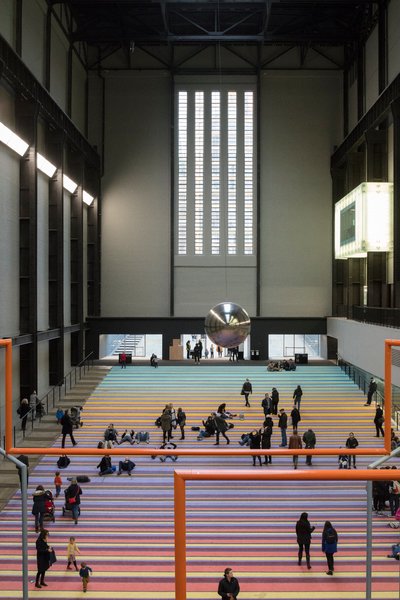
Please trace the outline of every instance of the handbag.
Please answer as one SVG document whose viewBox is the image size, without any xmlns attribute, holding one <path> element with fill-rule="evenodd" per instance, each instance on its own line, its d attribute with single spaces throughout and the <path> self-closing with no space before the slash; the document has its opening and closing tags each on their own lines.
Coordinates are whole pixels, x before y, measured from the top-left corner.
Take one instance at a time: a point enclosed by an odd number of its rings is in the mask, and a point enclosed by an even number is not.
<svg viewBox="0 0 400 600">
<path fill-rule="evenodd" d="M 76 502 L 76 496 L 72 497 L 69 497 L 68 499 L 68 503 L 71 504 L 75 504 Z"/>
<path fill-rule="evenodd" d="M 49 564 L 50 568 L 54 563 L 58 562 L 57 561 L 56 555 L 54 549 L 52 549 L 49 553 Z"/>
</svg>

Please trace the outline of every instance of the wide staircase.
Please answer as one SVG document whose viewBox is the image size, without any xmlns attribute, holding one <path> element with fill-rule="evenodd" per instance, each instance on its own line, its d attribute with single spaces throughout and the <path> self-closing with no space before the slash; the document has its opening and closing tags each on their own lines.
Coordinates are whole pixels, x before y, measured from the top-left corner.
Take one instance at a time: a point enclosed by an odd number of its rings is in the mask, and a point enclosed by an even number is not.
<svg viewBox="0 0 400 600">
<path fill-rule="evenodd" d="M 316 432 L 318 447 L 338 447 L 344 445 L 350 431 L 355 433 L 361 447 L 383 447 L 382 438 L 375 438 L 374 407 L 364 407 L 364 395 L 337 367 L 298 367 L 297 372 L 269 373 L 264 368 L 235 365 L 212 367 L 201 365 L 180 367 L 114 367 L 90 396 L 83 413 L 84 427 L 76 433 L 80 447 L 95 447 L 111 421 L 120 432 L 127 427 L 150 432 L 150 447 L 158 448 L 163 436 L 153 423 L 167 402 L 183 407 L 187 415 L 186 440 L 179 441 L 178 429 L 173 440 L 181 447 L 210 447 L 217 455 L 208 457 L 180 457 L 176 463 L 146 456 L 133 458 L 136 464 L 133 477 L 115 475 L 99 478 L 96 468 L 99 459 L 95 457 L 73 457 L 70 466 L 62 473 L 65 487 L 69 476 L 88 474 L 92 481 L 82 485 L 81 519 L 76 527 L 69 516 L 62 516 L 63 497 L 56 500 L 56 523 L 48 523 L 51 544 L 57 552 L 58 561 L 47 574 L 48 587 L 36 590 L 31 583 L 30 598 L 82 598 L 81 584 L 76 572 L 66 571 L 66 544 L 71 535 L 75 536 L 81 552 L 79 558 L 94 568 L 86 598 L 97 599 L 174 600 L 173 470 L 177 468 L 253 468 L 250 456 L 220 457 L 212 439 L 197 441 L 197 433 L 190 430 L 224 401 L 232 412 L 244 415 L 244 420 L 234 419 L 235 428 L 229 432 L 231 445 L 237 447 L 241 435 L 263 424 L 261 401 L 265 392 L 276 386 L 280 393 L 280 406 L 291 412 L 293 389 L 300 383 L 304 392 L 301 408 L 300 434 L 310 427 Z M 225 567 L 230 566 L 242 584 L 239 600 L 260 599 L 289 600 L 293 599 L 340 600 L 365 598 L 366 491 L 364 482 L 232 482 L 188 482 L 187 487 L 188 599 L 208 600 L 217 598 L 216 589 Z M 17 491 L 1 513 L 0 598 L 21 598 L 20 495 Z M 387 557 L 391 544 L 399 542 L 399 533 L 387 526 L 390 516 L 374 516 L 373 545 L 373 599 L 399 599 L 399 563 Z M 308 512 L 311 523 L 316 526 L 311 551 L 312 570 L 297 565 L 295 525 L 302 511 Z M 331 520 L 340 535 L 334 577 L 326 576 L 326 557 L 321 551 L 321 533 L 325 520 Z M 30 494 L 39 483 L 52 490 L 56 458 L 44 457 L 30 476 Z M 305 457 L 299 457 L 299 469 L 337 469 L 337 457 L 315 457 L 312 467 L 305 467 Z M 240 390 L 246 376 L 254 384 L 249 408 L 245 408 Z M 33 579 L 35 572 L 35 535 L 32 516 L 30 522 L 30 573 Z M 293 469 L 290 456 L 272 458 L 272 465 L 261 469 Z M 372 462 L 373 457 L 358 457 L 357 464 L 360 469 Z M 272 440 L 275 448 L 281 441 L 276 424 Z M 125 444 L 127 452 L 136 447 Z"/>
</svg>

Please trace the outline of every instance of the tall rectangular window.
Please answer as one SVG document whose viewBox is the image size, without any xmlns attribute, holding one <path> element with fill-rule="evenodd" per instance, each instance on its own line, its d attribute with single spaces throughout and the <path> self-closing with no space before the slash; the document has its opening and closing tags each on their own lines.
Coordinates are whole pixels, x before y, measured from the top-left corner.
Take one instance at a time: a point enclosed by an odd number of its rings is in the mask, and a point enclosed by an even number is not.
<svg viewBox="0 0 400 600">
<path fill-rule="evenodd" d="M 211 253 L 217 255 L 220 253 L 220 196 L 221 192 L 220 175 L 220 150 L 221 138 L 220 91 L 213 91 L 211 94 Z"/>
<path fill-rule="evenodd" d="M 187 255 L 187 108 L 188 94 L 184 90 L 178 93 L 178 254 Z"/>
<path fill-rule="evenodd" d="M 244 85 L 233 86 L 223 85 L 217 86 L 191 84 L 177 92 L 176 183 L 175 195 L 177 210 L 177 254 L 183 256 L 255 256 L 254 236 L 255 226 L 255 153 L 254 149 L 255 129 L 254 90 Z"/>
<path fill-rule="evenodd" d="M 195 254 L 203 254 L 204 242 L 204 229 L 203 225 L 204 213 L 204 200 L 203 196 L 204 176 L 204 92 L 195 92 L 195 169 L 194 173 L 195 187 L 195 227 L 194 232 L 195 240 Z"/>
</svg>

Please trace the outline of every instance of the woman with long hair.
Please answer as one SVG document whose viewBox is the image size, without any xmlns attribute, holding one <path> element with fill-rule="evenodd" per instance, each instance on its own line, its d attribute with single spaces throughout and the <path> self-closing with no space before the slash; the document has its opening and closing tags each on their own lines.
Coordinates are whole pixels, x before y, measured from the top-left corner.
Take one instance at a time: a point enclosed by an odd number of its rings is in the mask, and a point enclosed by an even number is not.
<svg viewBox="0 0 400 600">
<path fill-rule="evenodd" d="M 310 553 L 311 535 L 315 528 L 314 526 L 311 526 L 308 520 L 308 513 L 304 512 L 301 515 L 299 520 L 296 524 L 296 531 L 298 547 L 299 547 L 298 554 L 298 565 L 301 565 L 303 553 L 303 548 L 305 552 L 306 556 L 307 569 L 311 569 L 310 558 Z"/>
<path fill-rule="evenodd" d="M 37 572 L 35 586 L 36 588 L 47 587 L 47 585 L 44 580 L 46 571 L 50 568 L 50 553 L 53 549 L 47 544 L 49 532 L 45 529 L 42 529 L 36 541 L 37 561 Z"/>
<path fill-rule="evenodd" d="M 327 575 L 333 575 L 334 567 L 334 555 L 337 551 L 337 546 L 338 536 L 336 531 L 332 525 L 330 521 L 326 521 L 324 525 L 322 536 L 322 550 L 325 554 L 327 559 L 328 568 Z"/>
</svg>

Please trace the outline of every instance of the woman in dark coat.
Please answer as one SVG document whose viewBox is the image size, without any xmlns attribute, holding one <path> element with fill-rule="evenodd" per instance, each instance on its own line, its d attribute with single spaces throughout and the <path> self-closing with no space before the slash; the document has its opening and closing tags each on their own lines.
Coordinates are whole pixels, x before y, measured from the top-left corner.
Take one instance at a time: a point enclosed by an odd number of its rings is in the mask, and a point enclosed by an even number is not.
<svg viewBox="0 0 400 600">
<path fill-rule="evenodd" d="M 384 435 L 384 431 L 382 426 L 384 421 L 383 413 L 382 408 L 378 405 L 376 409 L 375 417 L 374 418 L 374 422 L 376 429 L 376 436 L 374 437 L 379 437 L 380 432 L 383 438 Z"/>
<path fill-rule="evenodd" d="M 337 546 L 338 536 L 336 531 L 332 525 L 330 521 L 326 521 L 324 527 L 322 537 L 322 550 L 326 555 L 328 567 L 327 575 L 333 575 L 334 567 L 334 555 L 337 551 Z"/>
<path fill-rule="evenodd" d="M 180 440 L 184 440 L 185 438 L 184 428 L 186 423 L 186 415 L 182 408 L 178 408 L 177 413 L 177 423 L 181 431 L 181 436 Z"/>
<path fill-rule="evenodd" d="M 218 593 L 222 598 L 222 600 L 235 600 L 240 592 L 240 588 L 238 580 L 233 576 L 232 568 L 226 568 L 224 572 L 224 577 L 220 580 L 218 589 Z"/>
<path fill-rule="evenodd" d="M 221 416 L 217 414 L 216 414 L 214 418 L 215 425 L 216 429 L 216 443 L 213 445 L 219 445 L 219 441 L 220 433 L 227 441 L 227 446 L 230 442 L 230 441 L 226 434 L 226 432 L 229 428 L 229 426 L 226 420 Z"/>
<path fill-rule="evenodd" d="M 35 517 L 35 528 L 37 534 L 43 526 L 43 519 L 45 512 L 45 491 L 43 485 L 36 486 L 36 490 L 33 495 L 33 502 L 32 513 Z"/>
<path fill-rule="evenodd" d="M 71 509 L 73 517 L 76 525 L 78 522 L 78 518 L 80 514 L 80 496 L 83 492 L 77 482 L 76 478 L 72 478 L 71 483 L 68 488 L 66 488 L 64 492 L 65 496 L 66 506 Z M 75 501 L 71 503 L 69 499 L 75 499 Z"/>
<path fill-rule="evenodd" d="M 298 424 L 301 420 L 300 412 L 296 406 L 294 406 L 291 412 L 291 415 L 293 430 L 297 430 L 298 428 Z"/>
<path fill-rule="evenodd" d="M 21 421 L 21 430 L 25 432 L 27 420 L 27 416 L 30 411 L 30 407 L 27 399 L 25 398 L 21 400 L 21 404 L 17 410 L 18 415 L 19 414 Z"/>
<path fill-rule="evenodd" d="M 250 448 L 259 450 L 261 445 L 261 431 L 253 430 L 249 435 Z M 259 465 L 262 466 L 261 457 L 260 455 L 254 455 L 252 456 L 253 460 L 253 466 L 256 466 L 256 459 L 258 459 Z"/>
<path fill-rule="evenodd" d="M 299 547 L 298 554 L 298 565 L 302 565 L 301 564 L 303 553 L 303 547 L 305 551 L 307 568 L 311 570 L 310 557 L 310 551 L 311 535 L 315 528 L 314 526 L 311 526 L 308 520 L 308 513 L 304 512 L 301 515 L 299 520 L 296 524 L 296 531 L 298 547 Z"/>
<path fill-rule="evenodd" d="M 303 393 L 302 389 L 300 385 L 298 385 L 294 391 L 293 396 L 294 401 L 294 405 L 297 405 L 298 410 L 300 411 L 300 405 Z"/>
<path fill-rule="evenodd" d="M 50 568 L 50 553 L 52 549 L 47 542 L 49 533 L 47 529 L 43 529 L 40 533 L 36 541 L 37 561 L 37 571 L 35 588 L 48 587 L 44 580 L 46 571 Z"/>
<path fill-rule="evenodd" d="M 68 408 L 67 410 L 65 410 L 64 414 L 60 421 L 62 426 L 62 448 L 66 447 L 65 446 L 65 441 L 66 435 L 69 435 L 73 446 L 77 445 L 77 444 L 73 436 L 73 423 L 69 414 Z"/>
<path fill-rule="evenodd" d="M 272 417 L 266 417 L 264 422 L 264 426 L 261 433 L 261 447 L 264 449 L 271 449 L 271 438 L 273 430 L 273 425 L 274 425 Z M 264 464 L 271 464 L 272 460 L 271 455 L 265 455 Z"/>
</svg>

